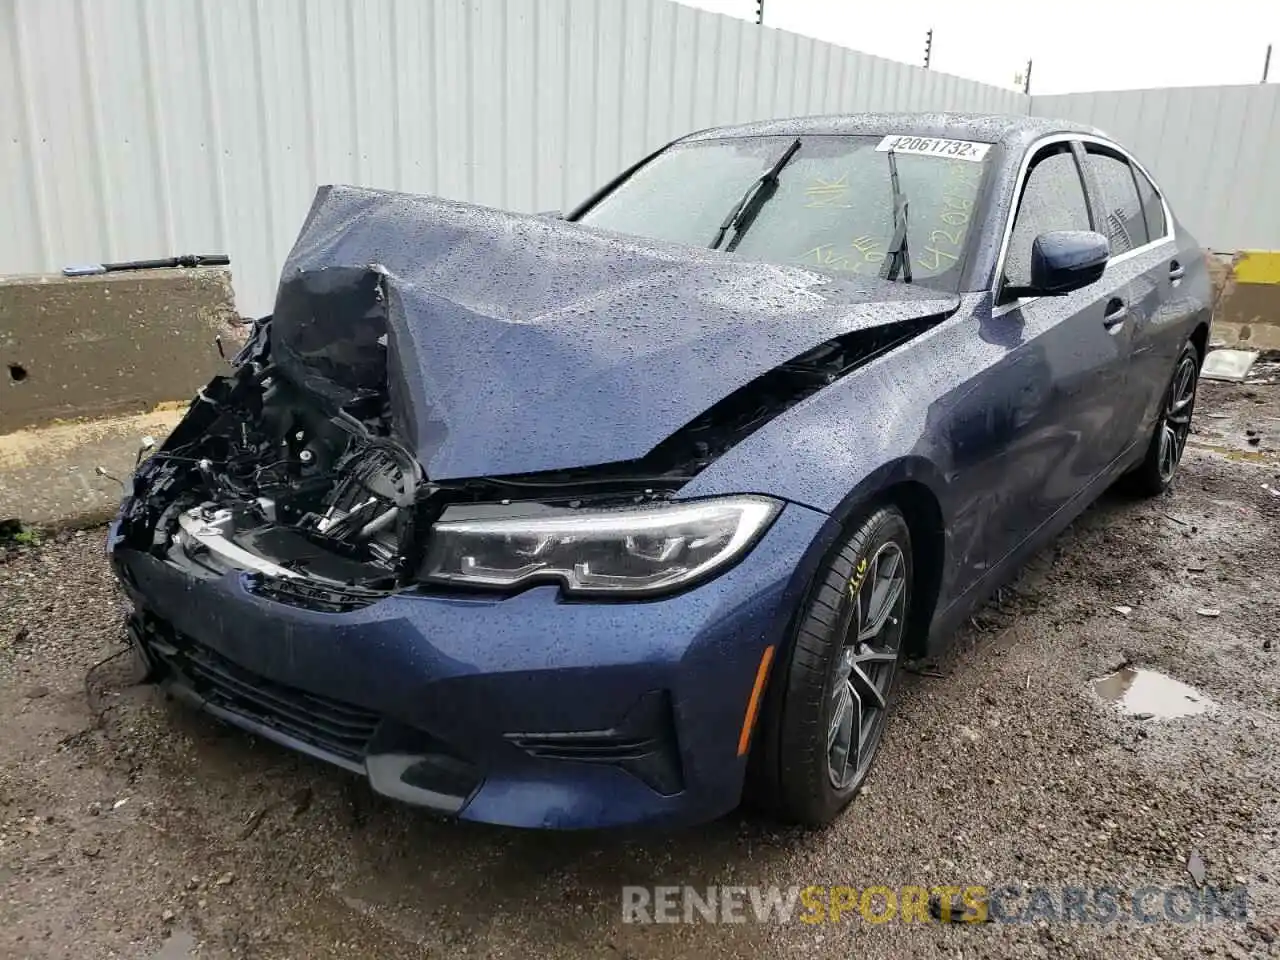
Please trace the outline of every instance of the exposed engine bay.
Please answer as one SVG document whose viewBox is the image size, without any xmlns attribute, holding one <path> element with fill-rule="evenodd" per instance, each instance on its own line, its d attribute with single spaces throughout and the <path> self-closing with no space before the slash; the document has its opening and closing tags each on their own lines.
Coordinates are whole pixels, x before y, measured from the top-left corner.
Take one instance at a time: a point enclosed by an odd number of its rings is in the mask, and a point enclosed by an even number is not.
<svg viewBox="0 0 1280 960">
<path fill-rule="evenodd" d="M 363 396 L 342 408 L 329 410 L 281 376 L 271 364 L 243 356 L 234 376 L 216 379 L 198 395 L 190 413 L 169 441 L 135 475 L 133 501 L 122 517 L 122 533 L 133 543 L 147 536 L 150 550 L 219 573 L 235 568 L 281 579 L 305 577 L 347 585 L 388 586 L 394 583 L 405 557 L 418 502 L 427 493 L 420 465 L 389 433 L 385 400 Z M 246 352 L 254 354 L 269 326 L 264 323 Z"/>
</svg>

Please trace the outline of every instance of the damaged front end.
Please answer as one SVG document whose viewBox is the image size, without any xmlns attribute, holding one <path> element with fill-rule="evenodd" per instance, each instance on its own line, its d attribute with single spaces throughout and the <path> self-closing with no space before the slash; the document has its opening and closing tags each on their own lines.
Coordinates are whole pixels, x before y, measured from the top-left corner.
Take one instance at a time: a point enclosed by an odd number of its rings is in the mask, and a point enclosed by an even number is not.
<svg viewBox="0 0 1280 960">
<path fill-rule="evenodd" d="M 886 288 L 609 237 L 588 230 L 416 198 L 338 189 L 321 195 L 285 270 L 272 316 L 257 321 L 231 372 L 205 386 L 169 439 L 138 468 L 108 546 L 135 609 L 128 629 L 146 665 L 173 693 L 238 726 L 361 774 L 381 793 L 476 820 L 532 826 L 593 826 L 705 817 L 737 803 L 741 706 L 760 663 L 760 648 L 790 617 L 790 579 L 828 520 L 826 515 L 752 485 L 717 496 L 689 498 L 684 487 L 734 446 L 829 385 L 937 324 L 955 300 L 907 290 L 904 304 L 885 301 Z"/>
<path fill-rule="evenodd" d="M 678 490 L 735 444 L 808 396 L 938 322 L 935 315 L 856 330 L 833 338 L 761 374 L 728 394 L 638 459 L 569 469 L 441 481 L 429 479 L 406 434 L 393 364 L 389 364 L 386 275 L 376 268 L 334 268 L 300 273 L 283 283 L 274 316 L 258 321 L 230 376 L 216 378 L 198 394 L 188 415 L 169 439 L 137 472 L 116 529 L 120 544 L 160 557 L 194 576 L 248 575 L 255 594 L 318 610 L 347 609 L 410 586 L 514 591 L 535 582 L 557 582 L 569 593 L 651 595 L 687 586 L 744 551 L 773 518 L 777 505 L 765 497 L 728 498 L 674 512 Z"/>
<path fill-rule="evenodd" d="M 121 544 L 162 557 L 194 575 L 217 576 L 233 570 L 251 574 L 266 591 L 294 592 L 323 604 L 325 591 L 376 597 L 406 582 L 416 555 L 417 529 L 430 523 L 432 486 L 425 481 L 421 465 L 393 433 L 386 386 L 385 327 L 378 314 L 383 292 L 377 272 L 332 271 L 284 285 L 277 316 L 257 323 L 230 376 L 217 378 L 198 393 L 187 416 L 163 446 L 137 472 L 116 529 Z"/>
<path fill-rule="evenodd" d="M 243 574 L 253 594 L 320 611 L 351 609 L 410 586 L 511 591 L 535 582 L 558 581 L 570 593 L 655 593 L 686 585 L 748 546 L 777 512 L 769 498 L 737 497 L 681 509 L 668 503 L 683 484 L 736 440 L 827 380 L 819 368 L 803 363 L 771 375 L 773 385 L 734 394 L 640 461 L 528 475 L 432 482 L 403 439 L 387 374 L 384 276 L 377 270 L 339 269 L 301 274 L 283 286 L 275 315 L 258 322 L 231 375 L 217 378 L 199 392 L 188 415 L 167 441 L 136 473 L 115 531 L 115 545 L 145 552 L 197 578 Z M 826 350 L 820 358 L 829 368 L 834 360 Z"/>
</svg>

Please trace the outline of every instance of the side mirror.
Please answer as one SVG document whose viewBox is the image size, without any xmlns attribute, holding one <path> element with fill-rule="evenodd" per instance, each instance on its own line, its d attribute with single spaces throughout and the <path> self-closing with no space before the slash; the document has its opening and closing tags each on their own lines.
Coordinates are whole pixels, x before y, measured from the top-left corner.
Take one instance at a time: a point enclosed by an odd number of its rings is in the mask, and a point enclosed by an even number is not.
<svg viewBox="0 0 1280 960">
<path fill-rule="evenodd" d="M 1102 276 L 1110 255 L 1110 241 L 1102 234 L 1092 231 L 1053 231 L 1039 234 L 1032 244 L 1030 271 L 1032 287 L 1026 292 L 1035 295 L 1061 294 L 1082 288 L 1096 281 Z"/>
</svg>

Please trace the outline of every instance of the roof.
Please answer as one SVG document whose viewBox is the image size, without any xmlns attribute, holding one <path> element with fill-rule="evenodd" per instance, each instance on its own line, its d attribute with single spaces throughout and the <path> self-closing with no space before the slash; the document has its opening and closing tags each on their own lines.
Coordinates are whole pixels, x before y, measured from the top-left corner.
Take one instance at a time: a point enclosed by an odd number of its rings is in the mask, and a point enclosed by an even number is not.
<svg viewBox="0 0 1280 960">
<path fill-rule="evenodd" d="M 739 125 L 710 128 L 682 138 L 684 142 L 735 137 L 760 136 L 842 135 L 876 135 L 901 134 L 958 139 L 1000 144 L 1010 147 L 1024 147 L 1033 140 L 1046 134 L 1062 132 L 1102 135 L 1096 128 L 1068 121 L 1022 115 L 995 115 L 937 112 L 933 113 L 869 113 L 802 117 L 757 121 Z"/>
</svg>

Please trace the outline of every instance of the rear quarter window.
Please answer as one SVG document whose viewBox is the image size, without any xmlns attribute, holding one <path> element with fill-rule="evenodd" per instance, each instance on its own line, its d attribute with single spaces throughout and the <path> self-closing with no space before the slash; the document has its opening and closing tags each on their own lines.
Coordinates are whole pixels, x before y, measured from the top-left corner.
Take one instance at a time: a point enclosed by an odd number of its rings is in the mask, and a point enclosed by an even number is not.
<svg viewBox="0 0 1280 960">
<path fill-rule="evenodd" d="M 1110 241 L 1112 255 L 1118 255 L 1143 245 L 1149 241 L 1147 225 L 1132 168 L 1126 159 L 1086 145 L 1088 161 L 1098 187 L 1104 216 L 1103 226 Z"/>
<path fill-rule="evenodd" d="M 1154 186 L 1142 171 L 1136 167 L 1132 167 L 1138 190 L 1141 205 L 1149 235 L 1152 240 L 1159 239 L 1167 235 L 1169 230 L 1165 215 L 1163 203 Z"/>
</svg>

